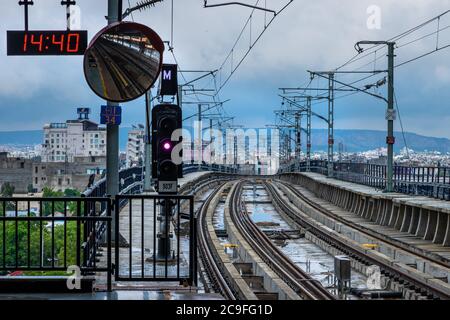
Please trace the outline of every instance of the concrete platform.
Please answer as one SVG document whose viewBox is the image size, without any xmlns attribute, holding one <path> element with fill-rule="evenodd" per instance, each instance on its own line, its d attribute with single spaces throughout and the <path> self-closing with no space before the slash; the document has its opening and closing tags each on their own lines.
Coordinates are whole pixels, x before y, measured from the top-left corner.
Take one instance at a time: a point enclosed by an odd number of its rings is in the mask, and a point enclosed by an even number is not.
<svg viewBox="0 0 450 320">
<path fill-rule="evenodd" d="M 368 196 L 378 198 L 390 199 L 395 202 L 422 207 L 428 209 L 441 211 L 450 214 L 450 202 L 448 201 L 419 196 L 409 195 L 398 193 L 385 193 L 372 187 L 361 185 L 354 183 L 331 178 L 329 178 L 321 174 L 309 172 L 301 173 L 301 174 L 307 177 L 309 177 L 321 183 L 359 194 L 363 196 Z"/>
<path fill-rule="evenodd" d="M 112 276 L 113 284 L 112 282 L 113 290 L 130 289 L 134 288 L 144 291 L 151 283 L 152 287 L 151 290 L 155 290 L 159 288 L 164 288 L 175 289 L 180 287 L 178 282 L 173 283 L 163 282 L 139 282 L 138 278 L 143 277 L 147 278 L 162 277 L 166 276 L 165 263 L 158 263 L 155 269 L 153 269 L 153 258 L 154 250 L 157 246 L 154 230 L 159 230 L 159 223 L 156 219 L 153 210 L 153 201 L 145 200 L 142 207 L 142 200 L 132 200 L 126 204 L 119 214 L 119 231 L 127 246 L 119 248 L 119 262 L 115 261 L 115 247 L 112 248 L 112 256 L 113 262 L 119 265 L 119 275 L 123 278 L 136 278 L 136 281 L 123 281 L 117 282 Z M 181 278 L 187 278 L 189 274 L 188 264 L 189 254 L 189 238 L 183 235 L 183 230 L 188 227 L 185 219 L 180 219 L 181 234 L 179 244 L 172 224 L 169 231 L 173 234 L 171 241 L 171 246 L 176 255 L 179 246 L 180 254 L 180 268 L 178 269 L 176 263 L 169 263 L 167 269 L 167 276 L 174 278 L 178 272 Z M 196 184 L 209 178 L 213 173 L 209 172 L 198 172 L 187 174 L 179 181 L 180 187 L 188 191 Z M 96 273 L 95 289 L 105 291 L 106 289 L 106 273 Z M 106 254 L 103 254 L 100 258 L 99 265 L 106 265 Z M 202 194 L 196 193 L 196 201 Z M 131 242 L 131 251 L 129 246 Z"/>
<path fill-rule="evenodd" d="M 304 187 L 311 195 L 316 197 L 317 202 L 321 205 L 339 215 L 356 223 L 363 224 L 368 228 L 377 229 L 396 239 L 408 239 L 405 234 L 413 235 L 408 238 L 414 241 L 421 239 L 430 242 L 436 246 L 428 246 L 428 250 L 438 254 L 442 253 L 443 260 L 447 260 L 450 253 L 450 202 L 421 196 L 414 196 L 397 193 L 384 193 L 371 187 L 330 178 L 317 173 L 307 172 L 301 173 L 282 174 L 281 179 Z"/>
<path fill-rule="evenodd" d="M 434 255 L 440 256 L 444 260 L 450 262 L 450 247 L 444 247 L 444 246 L 435 244 L 428 240 L 424 240 L 423 238 L 406 232 L 402 232 L 390 226 L 379 225 L 375 222 L 362 218 L 360 216 L 348 211 L 344 210 L 329 202 L 319 198 L 305 187 L 295 186 L 300 192 L 318 204 L 335 214 L 349 221 L 364 227 L 375 232 L 396 240 L 410 246 L 414 246 L 421 250 L 426 251 Z"/>
</svg>

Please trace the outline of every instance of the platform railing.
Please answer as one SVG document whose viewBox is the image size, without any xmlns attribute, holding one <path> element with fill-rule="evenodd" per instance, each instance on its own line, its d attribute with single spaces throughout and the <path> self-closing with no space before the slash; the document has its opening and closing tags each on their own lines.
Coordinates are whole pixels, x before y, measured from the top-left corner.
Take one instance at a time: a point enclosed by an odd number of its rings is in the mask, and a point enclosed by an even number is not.
<svg viewBox="0 0 450 320">
<path fill-rule="evenodd" d="M 394 191 L 401 193 L 426 196 L 444 200 L 450 200 L 450 167 L 436 166 L 416 166 L 394 165 Z M 332 177 L 337 179 L 370 186 L 381 190 L 385 189 L 387 180 L 386 175 L 387 170 L 385 165 L 367 163 L 349 162 L 334 162 Z M 294 172 L 307 172 L 307 162 L 303 161 L 288 165 L 281 166 L 279 173 Z M 324 160 L 315 160 L 310 162 L 310 167 L 309 171 L 326 175 L 328 162 Z"/>
<path fill-rule="evenodd" d="M 115 207 L 125 200 L 128 206 L 120 211 L 115 211 L 116 221 L 121 217 L 124 223 L 120 226 L 116 224 L 116 235 L 121 234 L 127 242 L 126 246 L 120 247 L 120 243 L 116 241 L 115 254 L 115 280 L 120 281 L 179 281 L 192 285 L 196 280 L 196 238 L 194 208 L 194 195 L 162 195 L 152 194 L 150 195 L 119 195 L 115 197 Z"/>
<path fill-rule="evenodd" d="M 50 198 L 9 197 L 0 199 L 0 274 L 23 273 L 36 276 L 55 275 L 66 275 L 69 267 L 77 267 L 83 276 L 97 272 L 107 272 L 107 286 L 111 289 L 112 260 L 111 262 L 112 203 L 109 198 L 84 197 Z M 101 254 L 106 255 L 106 263 L 99 264 L 97 260 L 100 253 L 99 246 L 103 246 Z M 99 238 L 99 229 L 100 225 L 104 230 L 105 237 Z M 106 207 L 106 214 L 103 213 L 102 207 Z"/>
</svg>

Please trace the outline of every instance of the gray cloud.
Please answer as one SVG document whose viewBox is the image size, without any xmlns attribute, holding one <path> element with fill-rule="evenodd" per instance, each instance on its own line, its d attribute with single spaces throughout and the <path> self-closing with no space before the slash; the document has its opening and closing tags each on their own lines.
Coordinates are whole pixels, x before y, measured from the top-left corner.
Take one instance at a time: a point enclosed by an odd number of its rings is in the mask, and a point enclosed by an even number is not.
<svg viewBox="0 0 450 320">
<path fill-rule="evenodd" d="M 424 21 L 441 12 L 450 8 L 450 0 L 329 0 L 307 1 L 295 0 L 287 10 L 277 18 L 228 85 L 221 94 L 222 99 L 233 98 L 227 106 L 230 114 L 239 115 L 240 122 L 261 126 L 273 120 L 272 109 L 278 106 L 277 88 L 281 86 L 296 86 L 307 80 L 306 69 L 328 69 L 336 67 L 355 54 L 353 46 L 356 41 L 363 39 L 386 39 Z M 9 117 L 0 118 L 0 131 L 22 128 L 40 128 L 44 122 L 61 121 L 72 116 L 75 108 L 82 105 L 98 108 L 102 102 L 92 94 L 84 81 L 81 57 L 54 57 L 42 58 L 20 57 L 6 57 L 6 30 L 23 28 L 23 12 L 16 1 L 1 1 L 0 8 L 2 23 L 0 28 L 1 60 L 0 112 L 8 111 Z M 182 69 L 213 69 L 218 67 L 230 49 L 249 14 L 249 10 L 237 7 L 203 9 L 201 0 L 175 0 L 175 53 Z M 415 63 L 398 69 L 396 79 L 398 95 L 406 130 L 450 137 L 450 130 L 447 125 L 449 93 L 448 87 L 450 80 L 449 51 L 443 51 Z M 336 101 L 336 127 L 384 128 L 384 105 L 367 97 L 357 96 Z M 30 9 L 30 28 L 41 29 L 63 29 L 65 25 L 65 10 L 57 1 L 35 0 L 35 6 Z M 166 1 L 147 11 L 133 15 L 136 21 L 149 25 L 166 40 L 170 40 L 170 2 Z M 78 0 L 82 13 L 82 27 L 89 30 L 90 37 L 105 24 L 106 0 Z M 366 28 L 367 7 L 373 4 L 380 6 L 382 14 L 382 29 L 370 30 Z M 126 123 L 142 122 L 143 112 L 142 99 L 126 105 Z M 409 47 L 405 52 L 399 50 L 397 59 L 406 59 L 429 47 L 427 43 Z M 263 25 L 264 15 L 258 12 L 253 19 L 253 38 Z M 247 49 L 250 34 L 246 34 L 241 45 L 235 50 L 236 57 Z M 267 0 L 269 7 L 280 7 L 285 0 Z M 173 62 L 171 55 L 166 53 L 166 62 Z M 319 110 L 324 110 L 325 106 L 318 106 Z"/>
</svg>

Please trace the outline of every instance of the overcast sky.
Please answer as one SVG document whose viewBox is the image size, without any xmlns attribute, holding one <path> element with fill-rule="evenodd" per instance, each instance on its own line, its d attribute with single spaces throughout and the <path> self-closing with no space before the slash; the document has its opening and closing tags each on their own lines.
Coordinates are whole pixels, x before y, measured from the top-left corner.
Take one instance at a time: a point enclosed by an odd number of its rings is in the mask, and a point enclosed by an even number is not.
<svg viewBox="0 0 450 320">
<path fill-rule="evenodd" d="M 295 0 L 288 8 L 277 17 L 220 94 L 221 100 L 232 99 L 224 105 L 229 115 L 237 117 L 235 123 L 256 127 L 261 127 L 274 121 L 273 110 L 280 108 L 279 87 L 293 87 L 308 83 L 309 78 L 306 70 L 331 70 L 355 55 L 354 43 L 360 40 L 384 40 L 401 33 L 449 9 L 450 0 Z M 85 82 L 82 70 L 82 57 L 6 57 L 6 30 L 19 30 L 23 28 L 23 7 L 19 7 L 16 0 L 1 0 L 0 5 L 1 26 L 0 33 L 0 112 L 0 131 L 42 128 L 44 123 L 61 122 L 73 117 L 77 107 L 89 107 L 93 109 L 93 118 L 98 121 L 99 108 L 103 101 L 92 93 Z M 250 13 L 250 9 L 236 6 L 204 9 L 202 0 L 174 0 L 174 52 L 182 70 L 213 70 L 219 67 L 231 48 Z M 396 92 L 405 130 L 431 136 L 450 137 L 450 49 L 446 49 L 396 69 L 395 82 Z M 335 128 L 385 129 L 385 103 L 363 94 L 336 100 Z M 30 29 L 65 29 L 65 9 L 55 0 L 35 0 L 35 5 L 30 8 Z M 134 21 L 149 25 L 165 40 L 170 40 L 171 20 L 171 1 L 167 0 L 146 11 L 134 13 Z M 76 0 L 81 9 L 81 27 L 88 30 L 90 39 L 106 22 L 107 0 Z M 400 62 L 412 58 L 436 47 L 436 37 L 434 36 L 398 49 L 396 60 Z M 143 98 L 124 105 L 123 124 L 144 123 Z M 381 29 L 367 28 L 368 9 L 373 4 L 381 9 Z M 252 22 L 252 38 L 254 39 L 271 15 L 256 12 Z M 235 52 L 234 64 L 248 47 L 249 33 L 247 29 Z M 450 28 L 440 32 L 439 45 L 450 44 Z M 267 0 L 267 7 L 278 9 L 289 0 Z M 436 23 L 415 34 L 416 38 L 436 30 Z M 440 23 L 441 28 L 450 25 L 450 17 L 444 16 Z M 316 112 L 326 114 L 325 104 L 314 106 Z M 175 62 L 167 51 L 163 59 L 168 63 Z M 311 86 L 325 86 L 325 81 L 314 80 Z M 210 78 L 198 86 L 211 87 Z M 381 59 L 376 67 L 381 68 L 385 60 Z M 223 72 L 223 77 L 231 67 L 226 65 Z M 186 106 L 186 113 L 192 112 L 192 106 Z M 313 127 L 324 127 L 317 120 Z M 224 1 L 210 0 L 210 4 Z M 125 8 L 129 1 L 123 0 Z M 257 0 L 246 0 L 253 4 Z M 349 81 L 354 78 L 341 77 Z"/>
</svg>

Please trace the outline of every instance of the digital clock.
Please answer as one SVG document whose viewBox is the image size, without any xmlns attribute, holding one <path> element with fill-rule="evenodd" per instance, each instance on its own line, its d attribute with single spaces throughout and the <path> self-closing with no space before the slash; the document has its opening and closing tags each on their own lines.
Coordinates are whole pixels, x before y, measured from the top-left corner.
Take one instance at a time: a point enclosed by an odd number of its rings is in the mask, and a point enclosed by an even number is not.
<svg viewBox="0 0 450 320">
<path fill-rule="evenodd" d="M 83 55 L 87 47 L 87 31 L 73 31 L 68 30 L 64 31 L 7 31 L 7 56 L 16 55 Z"/>
</svg>

